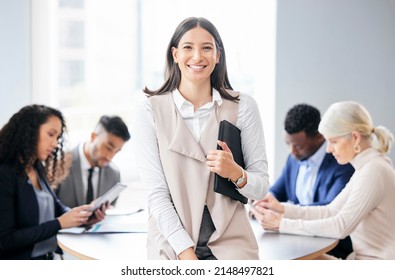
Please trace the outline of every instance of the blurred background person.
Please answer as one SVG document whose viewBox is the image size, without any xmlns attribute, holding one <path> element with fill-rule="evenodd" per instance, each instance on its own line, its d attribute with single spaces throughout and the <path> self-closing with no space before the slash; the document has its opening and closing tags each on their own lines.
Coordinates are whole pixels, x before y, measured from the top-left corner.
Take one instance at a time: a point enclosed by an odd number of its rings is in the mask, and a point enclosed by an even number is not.
<svg viewBox="0 0 395 280">
<path fill-rule="evenodd" d="M 71 209 L 61 203 L 52 190 L 51 186 L 56 185 L 67 173 L 69 165 L 65 157 L 63 137 L 66 127 L 64 119 L 60 111 L 43 105 L 30 105 L 24 107 L 18 112 L 13 115 L 0 131 L 0 259 L 31 259 L 46 260 L 53 259 L 57 246 L 56 235 L 60 229 L 96 223 L 104 218 L 106 206 L 96 211 L 94 219 L 88 220 L 92 213 L 89 209 L 92 205 L 84 205 Z"/>
<path fill-rule="evenodd" d="M 104 115 L 100 119 L 90 136 L 89 141 L 77 145 L 72 151 L 72 164 L 70 172 L 66 179 L 59 185 L 56 191 L 59 198 L 64 204 L 70 207 L 74 207 L 91 202 L 98 197 L 101 196 L 117 183 L 121 181 L 121 175 L 118 167 L 112 161 L 113 157 L 120 151 L 126 142 L 130 139 L 130 135 L 127 126 L 119 116 L 108 116 Z"/>
<path fill-rule="evenodd" d="M 284 123 L 284 135 L 285 141 L 289 148 L 290 152 L 281 175 L 268 191 L 281 202 L 290 202 L 294 204 L 307 205 L 325 205 L 331 202 L 342 190 L 354 172 L 354 168 L 349 164 L 339 165 L 331 153 L 326 153 L 327 144 L 322 134 L 318 132 L 318 127 L 321 120 L 321 116 L 318 109 L 308 104 L 297 104 L 287 112 Z M 346 237 L 332 250 L 328 253 L 344 260 L 352 251 L 352 245 L 350 237 Z"/>
<path fill-rule="evenodd" d="M 324 135 L 328 143 L 326 151 L 333 154 L 339 164 L 351 163 L 355 169 L 354 173 L 349 182 L 343 190 L 330 204 L 323 206 L 300 206 L 287 203 L 280 203 L 271 195 L 267 196 L 264 200 L 257 202 L 251 210 L 264 229 L 275 230 L 285 233 L 340 238 L 350 235 L 352 240 L 354 253 L 348 259 L 352 257 L 356 259 L 395 259 L 395 171 L 391 161 L 387 155 L 394 141 L 393 134 L 386 128 L 382 126 L 374 126 L 370 115 L 366 109 L 358 103 L 350 101 L 345 101 L 332 104 L 325 114 L 319 126 L 320 133 Z M 324 254 L 321 259 L 332 259 L 335 257 Z"/>
</svg>

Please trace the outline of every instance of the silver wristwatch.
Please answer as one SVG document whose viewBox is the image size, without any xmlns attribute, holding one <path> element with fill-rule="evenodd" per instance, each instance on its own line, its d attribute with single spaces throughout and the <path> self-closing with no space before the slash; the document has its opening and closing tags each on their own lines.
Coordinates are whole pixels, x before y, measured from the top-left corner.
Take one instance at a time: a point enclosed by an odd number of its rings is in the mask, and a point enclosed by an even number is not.
<svg viewBox="0 0 395 280">
<path fill-rule="evenodd" d="M 245 172 L 243 168 L 242 169 L 242 177 L 241 177 L 235 181 L 231 181 L 235 184 L 236 187 L 240 188 L 240 185 L 244 183 L 245 179 L 245 175 L 244 171 Z"/>
</svg>

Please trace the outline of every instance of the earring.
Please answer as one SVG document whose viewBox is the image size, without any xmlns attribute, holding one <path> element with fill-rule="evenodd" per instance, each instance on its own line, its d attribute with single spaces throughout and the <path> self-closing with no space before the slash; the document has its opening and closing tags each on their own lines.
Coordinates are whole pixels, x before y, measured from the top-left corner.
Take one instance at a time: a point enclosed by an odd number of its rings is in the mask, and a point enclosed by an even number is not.
<svg viewBox="0 0 395 280">
<path fill-rule="evenodd" d="M 353 148 L 353 149 L 355 153 L 359 153 L 361 150 L 360 146 L 357 144 L 358 145 L 354 145 Z"/>
</svg>

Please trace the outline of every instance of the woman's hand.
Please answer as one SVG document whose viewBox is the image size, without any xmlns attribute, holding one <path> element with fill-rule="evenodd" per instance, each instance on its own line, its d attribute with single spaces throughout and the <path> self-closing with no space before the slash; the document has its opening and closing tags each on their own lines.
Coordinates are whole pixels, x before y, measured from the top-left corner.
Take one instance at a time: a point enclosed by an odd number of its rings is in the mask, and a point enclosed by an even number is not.
<svg viewBox="0 0 395 280">
<path fill-rule="evenodd" d="M 258 202 L 257 204 L 253 204 L 250 210 L 251 213 L 254 217 L 262 226 L 265 230 L 273 230 L 278 231 L 281 220 L 283 216 L 283 214 L 265 208 L 261 205 Z"/>
<path fill-rule="evenodd" d="M 198 260 L 198 259 L 192 247 L 190 247 L 179 254 L 178 257 L 181 260 Z"/>
<path fill-rule="evenodd" d="M 86 223 L 91 215 L 92 215 L 92 212 L 88 210 L 91 208 L 91 205 L 84 205 L 73 208 L 59 217 L 58 218 L 59 221 L 62 229 L 80 226 Z"/>
<path fill-rule="evenodd" d="M 206 165 L 208 166 L 210 171 L 216 173 L 222 177 L 232 179 L 230 180 L 235 181 L 243 176 L 241 167 L 235 162 L 231 151 L 225 142 L 217 140 L 218 145 L 223 149 L 221 150 L 212 150 L 208 152 L 207 157 Z"/>
<path fill-rule="evenodd" d="M 262 199 L 264 200 L 257 201 L 253 204 L 256 205 L 258 204 L 264 208 L 269 209 L 278 213 L 283 214 L 284 212 L 284 206 L 270 193 L 269 193 Z"/>
</svg>

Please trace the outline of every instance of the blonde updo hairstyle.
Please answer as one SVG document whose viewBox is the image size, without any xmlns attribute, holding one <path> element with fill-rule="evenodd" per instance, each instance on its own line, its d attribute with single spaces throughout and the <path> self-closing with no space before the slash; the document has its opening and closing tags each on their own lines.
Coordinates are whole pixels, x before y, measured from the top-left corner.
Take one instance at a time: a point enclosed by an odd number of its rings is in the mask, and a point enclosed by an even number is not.
<svg viewBox="0 0 395 280">
<path fill-rule="evenodd" d="M 350 134 L 354 131 L 358 131 L 361 135 L 371 143 L 372 147 L 383 153 L 387 153 L 389 152 L 394 141 L 394 136 L 386 127 L 382 126 L 374 127 L 371 117 L 367 110 L 359 103 L 352 101 L 345 101 L 332 104 L 324 114 L 319 125 L 319 131 L 326 139 L 345 136 Z"/>
</svg>

